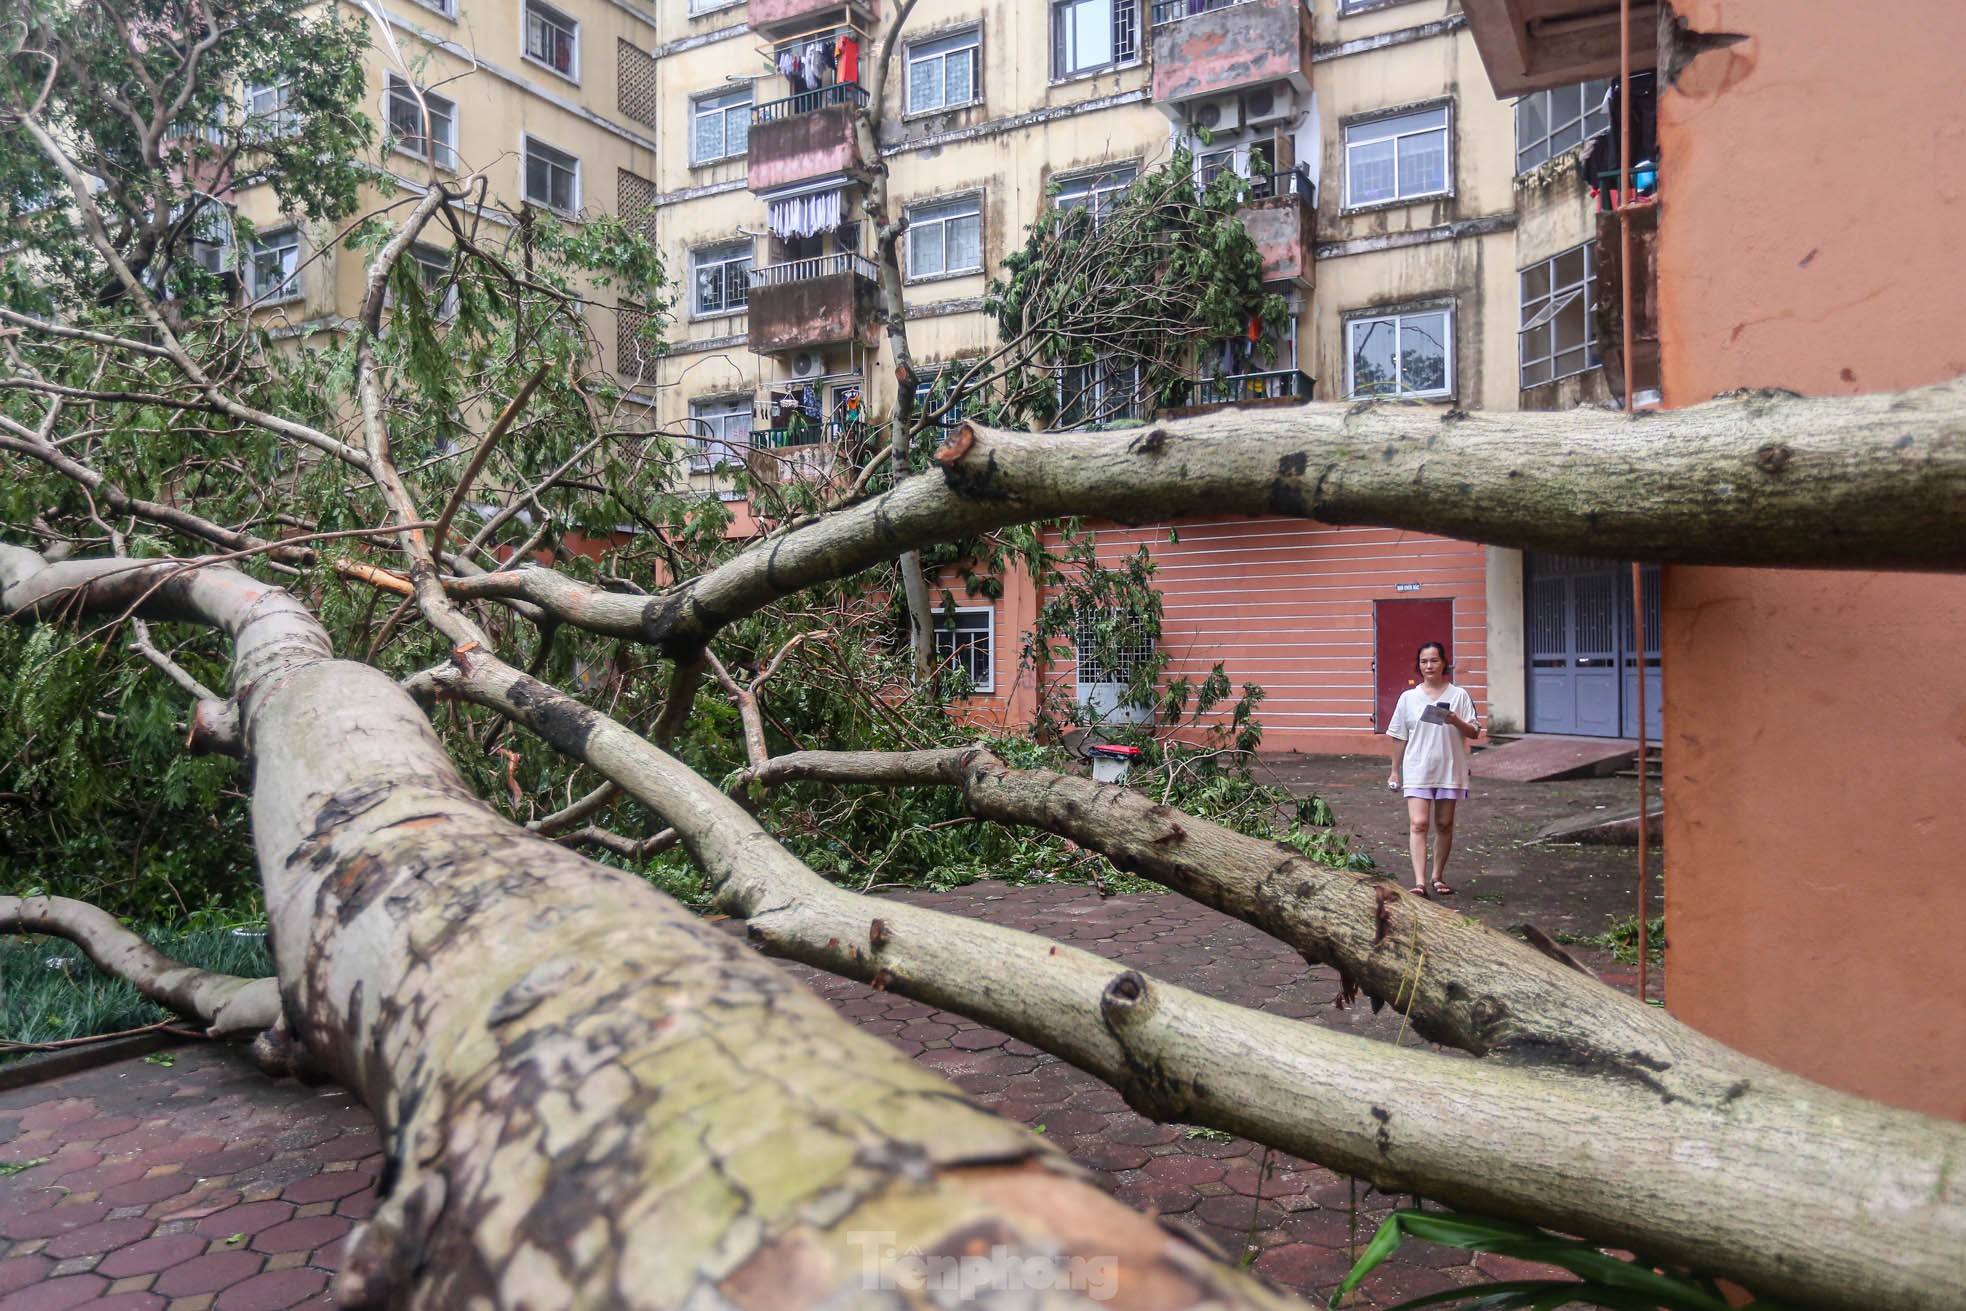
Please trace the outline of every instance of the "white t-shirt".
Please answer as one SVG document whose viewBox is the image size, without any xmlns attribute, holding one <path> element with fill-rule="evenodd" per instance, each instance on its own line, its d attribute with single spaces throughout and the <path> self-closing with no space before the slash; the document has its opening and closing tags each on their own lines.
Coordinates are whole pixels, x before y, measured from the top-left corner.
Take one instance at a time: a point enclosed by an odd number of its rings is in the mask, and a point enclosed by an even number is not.
<svg viewBox="0 0 1966 1311">
<path fill-rule="evenodd" d="M 1446 702 L 1453 713 L 1465 721 L 1479 725 L 1471 695 L 1451 682 L 1440 694 L 1429 695 L 1423 685 L 1412 687 L 1400 695 L 1387 730 L 1388 736 L 1406 742 L 1401 774 L 1402 788 L 1467 788 L 1469 784 L 1467 740 L 1452 724 L 1423 722 L 1421 715 L 1426 707 L 1440 701 Z"/>
</svg>

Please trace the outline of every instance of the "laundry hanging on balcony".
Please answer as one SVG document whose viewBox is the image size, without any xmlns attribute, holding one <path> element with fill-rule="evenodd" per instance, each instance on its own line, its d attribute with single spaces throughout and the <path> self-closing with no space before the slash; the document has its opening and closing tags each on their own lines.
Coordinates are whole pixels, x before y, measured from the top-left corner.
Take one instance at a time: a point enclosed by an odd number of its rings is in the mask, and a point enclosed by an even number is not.
<svg viewBox="0 0 1966 1311">
<path fill-rule="evenodd" d="M 767 201 L 767 225 L 772 233 L 782 239 L 801 238 L 836 229 L 842 224 L 842 191 L 836 189 L 816 194 L 795 196 Z"/>
</svg>

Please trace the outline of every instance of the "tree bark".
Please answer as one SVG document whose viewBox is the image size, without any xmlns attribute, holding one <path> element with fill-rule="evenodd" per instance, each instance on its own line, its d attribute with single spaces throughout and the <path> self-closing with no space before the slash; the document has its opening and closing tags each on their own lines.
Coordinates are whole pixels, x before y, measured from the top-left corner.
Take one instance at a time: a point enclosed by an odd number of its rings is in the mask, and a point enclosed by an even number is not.
<svg viewBox="0 0 1966 1311">
<path fill-rule="evenodd" d="M 693 1306 L 894 1305 L 898 1295 L 869 1286 L 869 1236 L 934 1255 L 1000 1245 L 1009 1257 L 1112 1258 L 1112 1277 L 1147 1305 L 1280 1307 L 1286 1302 L 1106 1196 L 1044 1142 L 987 1113 L 640 880 L 596 865 L 503 821 L 469 792 L 414 703 L 379 670 L 333 658 L 324 632 L 292 596 L 233 571 L 166 561 L 44 564 L 29 551 L 0 546 L 0 605 L 28 618 L 139 608 L 147 617 L 217 624 L 234 640 L 234 680 L 251 751 L 253 828 L 284 1007 L 298 1041 L 375 1112 L 388 1144 L 381 1209 L 351 1236 L 336 1295 L 346 1306 L 644 1308 Z"/>
<path fill-rule="evenodd" d="M 279 996 L 274 978 L 244 978 L 187 966 L 165 956 L 102 909 L 70 898 L 42 896 L 22 897 L 0 896 L 0 932 L 36 933 L 61 937 L 75 943 L 101 972 L 131 983 L 143 997 L 204 1025 L 210 1037 L 263 1030 L 279 1019 Z"/>
<path fill-rule="evenodd" d="M 1056 1053 L 1113 1085 L 1144 1115 L 1220 1127 L 1402 1191 L 1628 1246 L 1653 1258 L 1726 1274 L 1763 1293 L 1821 1307 L 1931 1309 L 1952 1304 L 1966 1271 L 1966 1126 L 1865 1102 L 1741 1058 L 1689 1033 L 1674 1057 L 1686 1088 L 1724 1087 L 1717 1096 L 1680 1097 L 1639 1067 L 1540 1063 L 1529 1069 L 1399 1048 L 1260 1014 L 1155 981 L 1090 953 L 906 904 L 861 898 L 825 882 L 778 845 L 730 797 L 623 726 L 476 650 L 422 680 L 508 714 L 670 820 L 728 912 L 748 917 L 749 939 L 766 950 L 973 1017 Z M 1383 938 L 1420 956 L 1443 926 L 1415 912 L 1426 904 L 1394 894 L 1385 905 Z M 1574 985 L 1608 990 L 1566 970 Z"/>
<path fill-rule="evenodd" d="M 912 478 L 882 495 L 752 547 L 715 569 L 649 598 L 611 596 L 533 568 L 449 584 L 455 596 L 523 596 L 583 628 L 654 643 L 672 654 L 695 651 L 724 625 L 816 583 L 850 575 L 899 553 L 1015 524 L 1075 514 L 1143 524 L 1189 514 L 1282 514 L 1329 523 L 1394 527 L 1515 548 L 1689 564 L 1926 570 L 1966 570 L 1966 379 L 1904 393 L 1817 399 L 1757 391 L 1671 412 L 1474 413 L 1395 404 L 1325 405 L 1226 411 L 1119 433 L 1025 434 L 966 426 L 938 454 L 941 473 Z"/>
</svg>

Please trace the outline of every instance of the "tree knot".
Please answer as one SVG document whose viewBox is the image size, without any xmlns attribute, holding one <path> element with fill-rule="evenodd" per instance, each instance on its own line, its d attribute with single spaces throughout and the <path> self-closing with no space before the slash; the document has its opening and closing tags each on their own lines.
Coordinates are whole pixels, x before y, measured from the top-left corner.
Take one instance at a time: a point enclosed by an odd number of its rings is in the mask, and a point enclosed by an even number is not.
<svg viewBox="0 0 1966 1311">
<path fill-rule="evenodd" d="M 1158 999 L 1145 977 L 1136 971 L 1128 970 L 1111 979 L 1101 993 L 1101 1011 L 1109 1024 L 1136 1024 L 1151 1016 L 1157 1007 Z"/>
</svg>

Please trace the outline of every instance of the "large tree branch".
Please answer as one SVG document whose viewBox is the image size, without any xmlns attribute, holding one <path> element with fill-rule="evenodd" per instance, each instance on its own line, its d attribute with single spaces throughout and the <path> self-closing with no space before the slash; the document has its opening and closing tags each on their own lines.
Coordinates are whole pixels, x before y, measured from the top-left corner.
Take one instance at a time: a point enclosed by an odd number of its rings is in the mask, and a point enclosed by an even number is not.
<svg viewBox="0 0 1966 1311">
<path fill-rule="evenodd" d="M 1154 1307 L 1283 1307 L 1282 1300 L 1103 1194 L 1040 1140 L 968 1103 L 942 1082 L 647 885 L 510 826 L 470 794 L 415 704 L 382 672 L 333 658 L 325 633 L 292 596 L 227 569 L 94 561 L 46 565 L 31 552 L 0 546 L 0 605 L 15 614 L 118 610 L 140 601 L 145 616 L 211 623 L 230 633 L 253 766 L 253 828 L 285 1009 L 306 1049 L 375 1111 L 389 1146 L 381 1209 L 351 1236 L 335 1292 L 342 1306 L 668 1308 L 685 1305 L 866 1304 L 864 1237 L 881 1233 L 900 1250 L 953 1251 L 981 1232 L 1019 1261 L 1028 1255 L 1112 1257 L 1116 1279 Z"/>
<path fill-rule="evenodd" d="M 703 575 L 648 598 L 612 596 L 533 568 L 450 584 L 455 596 L 523 596 L 583 629 L 655 643 L 671 656 L 692 654 L 725 624 L 817 583 L 850 575 L 909 550 L 1017 524 L 1076 514 L 1142 524 L 1190 514 L 1285 514 L 1336 524 L 1373 524 L 1513 547 L 1676 563 L 1937 570 L 1966 570 L 1966 379 L 1905 393 L 1817 399 L 1772 392 L 1737 395 L 1676 411 L 1473 414 L 1422 406 L 1325 404 L 1222 412 L 1120 433 L 1026 434 L 964 426 L 938 454 L 941 472 L 917 477 L 850 509 L 759 544 Z"/>
<path fill-rule="evenodd" d="M 187 966 L 168 958 L 95 905 L 67 898 L 43 896 L 0 896 L 0 932 L 48 934 L 74 942 L 100 971 L 131 983 L 143 997 L 204 1025 L 211 1036 L 260 1031 L 274 1024 L 280 1013 L 276 981 L 271 978 L 248 979 Z"/>
<path fill-rule="evenodd" d="M 1632 1246 L 1654 1258 L 1724 1273 L 1763 1292 L 1829 1307 L 1941 1306 L 1966 1276 L 1966 1185 L 1950 1175 L 1966 1164 L 1966 1127 L 1861 1101 L 1762 1066 L 1714 1099 L 1682 1100 L 1629 1070 L 1511 1067 L 1413 1051 L 1277 1019 L 1168 986 L 1062 944 L 904 904 L 872 901 L 837 888 L 810 871 L 704 779 L 610 718 L 476 651 L 459 653 L 428 681 L 505 713 L 621 786 L 673 824 L 725 909 L 749 917 L 748 937 L 763 949 L 968 1015 L 1056 1053 L 1112 1084 L 1146 1115 L 1220 1127 L 1370 1179 L 1382 1186 Z M 1438 926 L 1395 892 L 1386 906 L 1382 935 L 1428 949 Z M 1850 1203 L 1851 1189 L 1908 1202 L 1890 1220 Z M 1780 1221 L 1741 1198 L 1780 1195 Z"/>
</svg>

